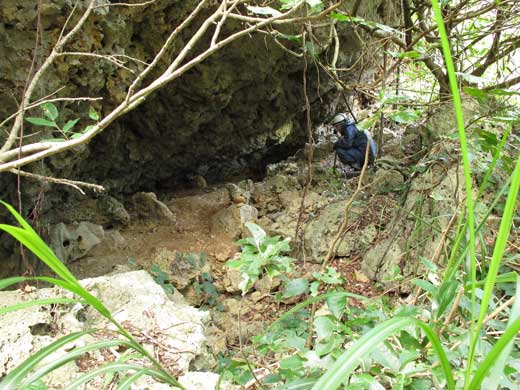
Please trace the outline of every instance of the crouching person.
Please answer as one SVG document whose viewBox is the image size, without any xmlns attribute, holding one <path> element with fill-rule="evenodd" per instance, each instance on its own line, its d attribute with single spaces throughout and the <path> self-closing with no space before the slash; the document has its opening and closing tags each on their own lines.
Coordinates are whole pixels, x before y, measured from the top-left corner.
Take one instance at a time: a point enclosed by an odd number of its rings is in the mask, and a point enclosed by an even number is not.
<svg viewBox="0 0 520 390">
<path fill-rule="evenodd" d="M 351 121 L 346 114 L 342 113 L 335 115 L 331 123 L 340 137 L 334 144 L 334 149 L 339 159 L 342 163 L 351 167 L 356 170 L 360 170 L 364 164 L 367 145 L 368 143 L 370 148 L 368 156 L 370 165 L 374 161 L 377 154 L 377 147 L 370 134 L 368 131 L 359 131 L 355 125 L 355 122 Z"/>
</svg>

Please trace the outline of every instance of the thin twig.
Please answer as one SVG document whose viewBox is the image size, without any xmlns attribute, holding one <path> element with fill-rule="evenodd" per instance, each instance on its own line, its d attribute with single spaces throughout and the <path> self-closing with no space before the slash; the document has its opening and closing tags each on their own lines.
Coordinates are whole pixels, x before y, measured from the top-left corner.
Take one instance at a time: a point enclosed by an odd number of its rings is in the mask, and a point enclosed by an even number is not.
<svg viewBox="0 0 520 390">
<path fill-rule="evenodd" d="M 40 175 L 24 171 L 17 169 L 10 169 L 9 172 L 18 175 L 31 179 L 43 182 L 47 182 L 69 186 L 70 186 L 77 190 L 82 194 L 85 195 L 84 191 L 80 187 L 91 189 L 97 192 L 104 192 L 105 188 L 102 186 L 90 183 L 65 179 L 56 178 L 47 176 Z"/>
<path fill-rule="evenodd" d="M 513 304 L 515 300 L 516 296 L 512 296 L 504 303 L 494 311 L 487 316 L 484 320 L 483 322 L 484 324 L 494 318 L 509 306 Z"/>
<path fill-rule="evenodd" d="M 312 181 L 312 167 L 314 143 L 312 132 L 311 108 L 307 88 L 307 71 L 308 65 L 307 56 L 304 55 L 303 87 L 305 101 L 306 115 L 307 139 L 306 149 L 307 155 L 307 171 L 306 180 L 303 192 L 294 236 L 296 241 L 298 238 L 298 234 L 301 227 L 302 218 L 303 218 L 304 207 L 306 196 L 310 188 Z M 303 47 L 305 52 L 306 41 L 305 43 L 305 32 L 303 35 Z"/>
<path fill-rule="evenodd" d="M 224 4 L 223 14 L 220 21 L 218 22 L 213 36 L 211 42 L 210 47 L 215 45 L 219 35 L 222 27 L 225 23 L 229 15 L 236 7 L 241 1 L 239 0 L 235 0 L 233 4 L 229 7 L 229 10 L 227 7 L 227 0 L 224 0 L 223 4 Z"/>
<path fill-rule="evenodd" d="M 99 5 L 95 6 L 94 9 L 108 7 L 116 6 L 135 7 L 144 6 L 152 4 L 156 2 L 158 0 L 151 0 L 141 3 L 133 3 L 135 4 L 120 2 L 122 3 L 111 3 Z"/>
<path fill-rule="evenodd" d="M 208 0 L 201 0 L 197 6 L 190 14 L 178 27 L 174 29 L 152 61 L 138 76 L 132 83 L 129 88 L 125 100 L 128 104 L 130 98 L 133 94 L 136 87 L 150 72 L 157 64 L 166 52 L 174 40 L 178 35 L 196 16 L 205 5 Z"/>
<path fill-rule="evenodd" d="M 22 99 L 22 107 L 28 104 L 35 89 L 42 76 L 54 61 L 65 44 L 80 30 L 92 11 L 94 0 L 91 0 L 87 9 L 78 22 L 70 32 L 60 40 L 56 44 L 47 58 L 31 80 Z M 10 149 L 18 136 L 23 120 L 23 114 L 24 110 L 20 110 L 20 112 L 17 116 L 14 124 L 7 139 L 4 144 L 0 149 L 0 163 L 5 162 L 3 153 Z"/>
<path fill-rule="evenodd" d="M 91 57 L 100 59 L 105 60 L 123 69 L 127 70 L 132 73 L 135 73 L 135 71 L 131 69 L 124 65 L 124 63 L 116 58 L 114 58 L 114 55 L 105 55 L 87 52 L 62 52 L 57 54 L 59 55 L 57 56 L 74 56 Z"/>
</svg>

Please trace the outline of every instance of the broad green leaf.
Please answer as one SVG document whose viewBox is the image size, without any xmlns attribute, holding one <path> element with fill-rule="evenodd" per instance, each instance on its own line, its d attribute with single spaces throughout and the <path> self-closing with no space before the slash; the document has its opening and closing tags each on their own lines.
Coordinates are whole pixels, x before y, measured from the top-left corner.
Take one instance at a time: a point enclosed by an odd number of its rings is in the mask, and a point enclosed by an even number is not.
<svg viewBox="0 0 520 390">
<path fill-rule="evenodd" d="M 478 367 L 468 388 L 468 390 L 477 390 L 482 389 L 481 384 L 491 368 L 500 357 L 503 352 L 508 346 L 510 342 L 514 342 L 515 338 L 520 332 L 520 318 L 517 318 L 506 330 L 493 347 L 490 353 L 488 353 L 483 362 Z"/>
<path fill-rule="evenodd" d="M 342 292 L 335 292 L 324 294 L 318 296 L 312 297 L 296 305 L 286 312 L 273 322 L 264 330 L 263 334 L 266 334 L 274 329 L 278 325 L 284 321 L 288 319 L 293 318 L 295 314 L 299 312 L 304 308 L 312 303 L 321 301 L 326 299 L 332 296 L 336 296 L 340 297 L 342 296 L 354 298 L 362 301 L 366 301 L 369 299 L 367 297 L 356 294 L 340 291 Z"/>
<path fill-rule="evenodd" d="M 53 103 L 49 102 L 41 105 L 41 109 L 42 108 L 44 113 L 51 121 L 55 121 L 58 117 L 59 115 L 57 107 L 53 104 Z"/>
<path fill-rule="evenodd" d="M 302 278 L 298 279 L 294 279 L 289 281 L 285 286 L 283 293 L 283 298 L 288 298 L 305 294 L 309 291 L 309 280 Z"/>
<path fill-rule="evenodd" d="M 278 390 L 308 390 L 312 388 L 313 386 L 317 381 L 316 379 L 312 378 L 306 379 L 308 378 L 301 378 L 303 379 L 298 379 L 276 388 Z"/>
<path fill-rule="evenodd" d="M 76 124 L 79 120 L 79 118 L 72 120 L 70 120 L 64 125 L 63 129 L 62 129 L 64 133 L 66 133 L 72 129 Z"/>
<path fill-rule="evenodd" d="M 419 119 L 421 114 L 417 111 L 413 110 L 404 110 L 402 111 L 395 112 L 390 114 L 391 119 L 399 123 L 408 123 L 413 122 Z"/>
<path fill-rule="evenodd" d="M 255 244 L 256 248 L 260 250 L 261 245 L 266 237 L 267 236 L 265 231 L 259 226 L 251 222 L 246 222 L 245 225 L 251 233 L 253 237 Z"/>
<path fill-rule="evenodd" d="M 261 7 L 257 6 L 252 6 L 246 5 L 246 8 L 251 12 L 255 14 L 262 15 L 274 16 L 278 16 L 282 14 L 281 12 L 268 6 Z"/>
<path fill-rule="evenodd" d="M 453 303 L 456 294 L 459 286 L 459 282 L 455 280 L 445 282 L 441 285 L 435 298 L 438 303 L 437 313 L 437 317 L 441 317 L 444 313 L 450 304 Z"/>
<path fill-rule="evenodd" d="M 343 341 L 343 336 L 338 334 L 332 334 L 331 336 L 325 339 L 319 341 L 315 346 L 315 351 L 318 356 L 322 357 L 331 353 L 340 347 Z"/>
<path fill-rule="evenodd" d="M 328 316 L 319 316 L 315 318 L 313 325 L 317 336 L 317 341 L 322 340 L 328 338 L 336 331 L 337 331 L 338 327 Z"/>
<path fill-rule="evenodd" d="M 301 0 L 281 0 L 282 5 L 282 9 L 289 9 L 293 8 L 301 3 Z"/>
<path fill-rule="evenodd" d="M 90 107 L 89 108 L 89 118 L 95 121 L 99 121 L 100 117 L 100 115 L 92 106 Z"/>
<path fill-rule="evenodd" d="M 81 132 L 86 133 L 92 130 L 94 127 L 93 125 L 89 125 L 87 126 L 86 126 L 84 130 Z"/>
<path fill-rule="evenodd" d="M 381 365 L 386 368 L 390 368 L 393 372 L 399 372 L 400 366 L 400 362 L 398 356 L 396 356 L 394 352 L 389 349 L 385 343 L 382 343 L 370 353 L 370 356 L 377 362 Z"/>
<path fill-rule="evenodd" d="M 488 91 L 490 94 L 500 96 L 511 96 L 520 95 L 520 92 L 516 91 L 501 89 L 493 89 Z"/>
<path fill-rule="evenodd" d="M 349 382 L 350 387 L 354 386 L 359 383 L 359 389 L 376 390 L 385 390 L 385 387 L 380 384 L 375 378 L 368 374 L 357 374 L 352 376 L 350 383 Z"/>
<path fill-rule="evenodd" d="M 57 126 L 55 122 L 54 121 L 50 121 L 46 119 L 37 117 L 25 117 L 25 120 L 30 123 L 36 125 L 51 127 L 56 128 Z"/>
<path fill-rule="evenodd" d="M 422 256 L 419 256 L 420 261 L 431 271 L 436 273 L 438 272 L 438 268 L 437 265 L 428 259 Z"/>
<path fill-rule="evenodd" d="M 340 319 L 344 312 L 347 306 L 347 297 L 345 296 L 332 296 L 326 299 L 326 300 L 328 307 L 334 316 L 338 319 Z"/>
<path fill-rule="evenodd" d="M 352 19 L 351 17 L 346 15 L 339 12 L 332 12 L 330 15 L 331 18 L 336 20 L 345 22 L 346 21 L 351 21 Z"/>
<path fill-rule="evenodd" d="M 74 139 L 80 138 L 83 134 L 81 133 L 73 133 L 71 137 L 69 138 Z"/>
<path fill-rule="evenodd" d="M 226 262 L 227 267 L 234 269 L 236 269 L 240 268 L 243 263 L 241 260 L 237 259 L 233 259 Z"/>
<path fill-rule="evenodd" d="M 281 360 L 280 360 L 279 364 L 281 369 L 296 370 L 302 367 L 303 362 L 302 358 L 297 355 L 293 355 L 289 357 Z"/>
<path fill-rule="evenodd" d="M 321 0 L 306 0 L 306 3 L 310 6 L 311 10 L 311 12 L 315 13 L 316 12 L 320 12 L 324 7 L 323 1 Z"/>
<path fill-rule="evenodd" d="M 421 55 L 422 54 L 418 52 L 414 50 L 415 51 L 409 51 L 400 53 L 399 56 L 401 58 L 410 58 L 415 59 L 420 57 Z"/>
<path fill-rule="evenodd" d="M 482 387 L 488 390 L 493 390 L 497 389 L 501 381 L 501 379 L 504 375 L 504 369 L 508 361 L 508 359 L 514 345 L 514 339 L 505 346 L 491 368 L 489 376 L 482 382 Z M 515 320 L 520 319 L 520 278 L 517 278 L 515 300 L 508 319 L 508 327 L 512 326 Z"/>
<path fill-rule="evenodd" d="M 447 387 L 451 390 L 455 389 L 455 385 L 451 371 L 451 367 L 444 351 L 435 333 L 430 327 L 414 318 L 398 317 L 386 321 L 378 325 L 360 338 L 343 353 L 318 381 L 311 390 L 335 390 L 348 380 L 350 374 L 370 352 L 391 335 L 398 332 L 411 325 L 419 326 L 424 331 L 431 342 L 434 349 L 441 363 L 441 367 L 447 379 Z"/>
<path fill-rule="evenodd" d="M 484 90 L 478 88 L 472 87 L 466 87 L 463 89 L 465 93 L 471 96 L 473 96 L 479 99 L 482 99 L 488 96 L 488 92 Z"/>
</svg>

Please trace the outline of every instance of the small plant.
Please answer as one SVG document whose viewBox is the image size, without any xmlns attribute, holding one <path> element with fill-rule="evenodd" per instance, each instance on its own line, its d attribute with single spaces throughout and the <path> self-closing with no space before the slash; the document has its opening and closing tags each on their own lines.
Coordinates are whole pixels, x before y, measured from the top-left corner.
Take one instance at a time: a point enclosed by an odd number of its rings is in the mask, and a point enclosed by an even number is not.
<svg viewBox="0 0 520 390">
<path fill-rule="evenodd" d="M 174 290 L 174 287 L 170 284 L 168 282 L 170 278 L 169 277 L 167 273 L 162 270 L 159 266 L 155 265 L 153 265 L 150 270 L 150 272 L 155 282 L 161 286 L 167 294 L 173 294 Z"/>
<path fill-rule="evenodd" d="M 59 116 L 59 112 L 57 107 L 52 103 L 49 102 L 41 104 L 44 117 L 26 117 L 25 120 L 30 123 L 35 125 L 53 128 L 60 133 L 61 137 L 49 139 L 46 140 L 55 142 L 59 141 L 63 141 L 80 137 L 84 133 L 88 132 L 92 127 L 92 125 L 86 126 L 81 132 L 74 132 L 72 130 L 80 119 L 78 118 L 68 121 L 62 126 L 58 125 L 57 120 Z M 100 118 L 100 114 L 93 108 L 89 107 L 89 118 L 97 122 Z"/>
<path fill-rule="evenodd" d="M 227 262 L 227 266 L 234 269 L 238 269 L 242 272 L 243 280 L 239 285 L 244 296 L 251 287 L 261 276 L 266 275 L 271 278 L 282 275 L 284 273 L 292 271 L 295 259 L 281 254 L 290 251 L 290 238 L 281 239 L 280 236 L 269 237 L 261 227 L 248 221 L 246 225 L 253 237 L 247 237 L 236 242 L 241 246 L 241 251 L 238 257 Z"/>
<path fill-rule="evenodd" d="M 202 296 L 204 303 L 216 308 L 217 310 L 221 311 L 225 310 L 223 306 L 217 299 L 219 295 L 218 291 L 213 283 L 213 279 L 211 275 L 205 272 L 200 276 L 200 279 L 193 282 L 193 286 L 196 292 Z"/>
</svg>

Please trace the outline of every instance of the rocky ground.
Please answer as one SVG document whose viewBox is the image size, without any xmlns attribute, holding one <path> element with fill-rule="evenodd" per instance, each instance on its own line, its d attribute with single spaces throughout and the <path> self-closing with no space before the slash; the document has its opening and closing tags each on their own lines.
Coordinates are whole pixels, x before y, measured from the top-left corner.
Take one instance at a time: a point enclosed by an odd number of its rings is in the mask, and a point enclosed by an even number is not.
<svg viewBox="0 0 520 390">
<path fill-rule="evenodd" d="M 294 237 L 302 203 L 303 188 L 307 175 L 305 157 L 301 154 L 269 167 L 265 179 L 259 183 L 248 180 L 208 187 L 204 177 L 197 178 L 198 188 L 170 194 L 137 193 L 123 203 L 109 196 L 82 200 L 78 204 L 63 208 L 50 230 L 49 238 L 53 249 L 79 279 L 110 274 L 125 281 L 136 273 L 121 273 L 138 270 L 148 271 L 159 285 L 187 308 L 186 302 L 205 311 L 193 312 L 203 332 L 197 346 L 186 361 L 174 367 L 179 373 L 215 371 L 216 354 L 235 348 L 263 330 L 267 324 L 296 302 L 294 298 L 276 302 L 275 295 L 280 288 L 280 280 L 263 278 L 256 282 L 251 293 L 241 299 L 239 284 L 241 274 L 224 266 L 238 251 L 236 240 L 249 234 L 243 223 L 254 221 L 270 234 L 292 237 L 292 256 L 298 260 L 294 277 L 312 278 L 312 273 L 318 271 L 339 226 L 345 217 L 345 206 L 358 185 L 359 177 L 346 178 L 343 168 L 333 172 L 333 157 L 329 143 L 316 148 L 312 185 L 304 200 L 298 237 Z M 416 134 L 406 135 L 400 140 L 393 138 L 385 144 L 385 158 L 364 176 L 363 189 L 348 212 L 348 227 L 331 265 L 345 278 L 345 290 L 368 296 L 395 290 L 405 295 L 410 292 L 407 281 L 422 271 L 418 256 L 435 257 L 445 237 L 444 233 L 460 198 L 460 171 L 455 159 L 435 157 L 449 155 L 454 146 L 446 143 L 418 163 L 424 167 L 422 175 L 410 174 L 403 151 L 414 147 L 421 152 L 421 142 Z M 98 286 L 97 291 L 112 302 L 111 309 L 119 310 L 111 295 Z M 134 281 L 134 285 L 149 285 L 146 273 L 141 273 L 142 281 Z M 151 325 L 129 321 L 136 330 Z M 417 227 L 418 217 L 431 223 Z M 40 343 L 29 342 L 28 352 Z M 159 312 L 152 318 L 163 318 Z"/>
</svg>

